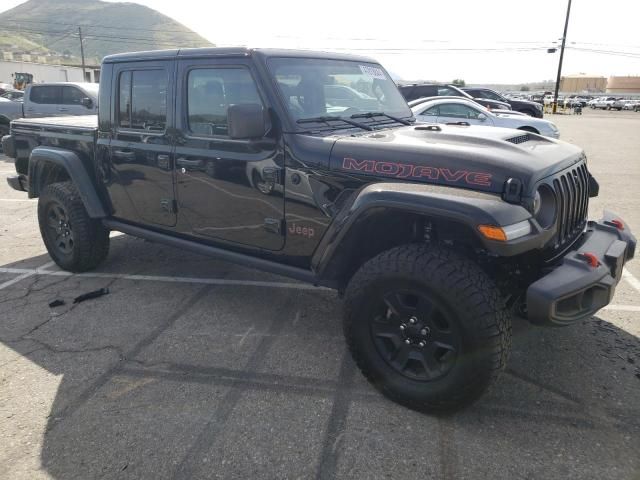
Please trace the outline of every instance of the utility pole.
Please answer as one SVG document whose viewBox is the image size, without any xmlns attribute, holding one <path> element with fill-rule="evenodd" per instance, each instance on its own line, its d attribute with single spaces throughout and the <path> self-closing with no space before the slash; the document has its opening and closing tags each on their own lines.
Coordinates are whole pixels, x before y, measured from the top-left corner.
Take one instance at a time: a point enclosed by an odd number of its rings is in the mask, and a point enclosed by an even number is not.
<svg viewBox="0 0 640 480">
<path fill-rule="evenodd" d="M 558 69 L 555 90 L 553 106 L 553 113 L 555 114 L 557 110 L 557 106 L 559 90 L 561 79 L 562 66 L 568 27 L 571 5 L 572 0 L 568 0 L 568 4 L 562 40 Z"/>
<path fill-rule="evenodd" d="M 78 27 L 78 32 L 80 43 L 81 58 L 82 66 L 83 77 L 83 81 L 86 81 L 85 64 L 85 59 L 84 54 L 83 43 L 81 27 L 79 25 Z"/>
</svg>

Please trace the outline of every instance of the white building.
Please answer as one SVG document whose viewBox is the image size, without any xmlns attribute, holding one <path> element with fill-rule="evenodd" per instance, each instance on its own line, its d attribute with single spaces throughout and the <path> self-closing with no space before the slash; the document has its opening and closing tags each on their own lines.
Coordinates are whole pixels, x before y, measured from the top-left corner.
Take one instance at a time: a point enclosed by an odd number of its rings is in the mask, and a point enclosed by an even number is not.
<svg viewBox="0 0 640 480">
<path fill-rule="evenodd" d="M 66 81 L 73 82 L 99 82 L 100 68 L 93 66 L 89 67 L 85 67 L 85 78 L 83 79 L 82 67 L 74 66 L 37 63 L 0 59 L 0 83 L 13 84 L 13 76 L 16 72 L 32 74 L 34 83 Z"/>
</svg>

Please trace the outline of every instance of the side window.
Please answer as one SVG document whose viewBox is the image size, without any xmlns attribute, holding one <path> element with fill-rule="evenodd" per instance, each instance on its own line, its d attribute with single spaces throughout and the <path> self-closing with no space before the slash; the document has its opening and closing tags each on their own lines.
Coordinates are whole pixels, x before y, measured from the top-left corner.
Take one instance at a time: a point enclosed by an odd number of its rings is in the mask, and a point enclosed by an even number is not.
<svg viewBox="0 0 640 480">
<path fill-rule="evenodd" d="M 118 126 L 124 128 L 130 128 L 131 124 L 130 120 L 131 108 L 131 71 L 125 71 L 120 73 L 118 87 L 118 111 L 117 118 Z"/>
<path fill-rule="evenodd" d="M 165 70 L 134 70 L 122 72 L 119 77 L 118 90 L 118 108 L 117 113 L 118 125 L 123 128 L 151 131 L 164 131 L 166 124 L 167 110 L 168 78 Z"/>
<path fill-rule="evenodd" d="M 466 119 L 473 118 L 477 118 L 477 112 L 468 107 L 464 105 L 450 103 L 452 104 L 440 104 L 440 116 Z M 470 116 L 473 114 L 474 116 Z"/>
<path fill-rule="evenodd" d="M 438 87 L 437 92 L 437 96 L 459 96 L 460 94 L 456 91 L 455 90 L 445 86 L 441 87 Z"/>
<path fill-rule="evenodd" d="M 62 104 L 62 94 L 60 86 L 32 86 L 30 94 L 30 101 L 34 103 L 43 104 Z"/>
<path fill-rule="evenodd" d="M 426 116 L 438 116 L 439 114 L 439 110 L 438 106 L 434 106 L 432 107 L 427 109 L 421 113 L 421 115 Z"/>
<path fill-rule="evenodd" d="M 503 101 L 502 100 L 498 95 L 493 92 L 485 90 L 481 90 L 483 91 L 480 91 L 480 97 L 483 98 L 493 100 Z"/>
<path fill-rule="evenodd" d="M 82 91 L 77 88 L 68 86 L 64 86 L 62 89 L 62 103 L 69 105 L 82 105 L 82 99 L 86 97 L 86 96 Z"/>
<path fill-rule="evenodd" d="M 221 67 L 219 68 L 200 68 L 189 70 L 187 80 L 187 111 L 188 127 L 191 132 L 199 135 L 214 136 L 227 136 L 227 111 L 229 106 L 237 104 L 262 104 L 256 85 L 248 69 L 241 67 Z"/>
<path fill-rule="evenodd" d="M 416 93 L 415 98 L 423 98 L 427 97 L 438 96 L 438 94 L 437 90 L 435 86 L 420 86 L 416 88 L 417 92 L 417 95 Z"/>
<path fill-rule="evenodd" d="M 132 72 L 131 115 L 131 128 L 158 131 L 163 131 L 166 125 L 167 95 L 168 80 L 166 71 L 161 70 L 141 70 Z"/>
</svg>

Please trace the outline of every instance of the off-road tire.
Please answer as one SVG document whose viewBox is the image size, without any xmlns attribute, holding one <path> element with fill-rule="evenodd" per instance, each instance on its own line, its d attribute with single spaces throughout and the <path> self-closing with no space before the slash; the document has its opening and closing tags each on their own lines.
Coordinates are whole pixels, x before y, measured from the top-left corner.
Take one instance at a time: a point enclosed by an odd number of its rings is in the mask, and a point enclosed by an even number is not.
<svg viewBox="0 0 640 480">
<path fill-rule="evenodd" d="M 42 238 L 51 257 L 62 269 L 74 272 L 82 272 L 95 268 L 106 258 L 109 248 L 109 232 L 98 220 L 90 218 L 78 193 L 71 181 L 48 184 L 41 192 L 38 203 L 38 220 Z M 63 249 L 57 239 L 62 237 L 49 225 L 56 223 L 56 219 L 66 217 L 65 222 L 68 226 L 69 236 L 73 239 L 71 244 Z M 64 212 L 56 215 L 53 211 Z"/>
<path fill-rule="evenodd" d="M 384 252 L 365 263 L 353 277 L 345 290 L 344 313 L 344 333 L 353 358 L 366 378 L 387 397 L 396 402 L 418 411 L 435 413 L 457 410 L 477 400 L 496 379 L 505 366 L 511 345 L 511 320 L 498 289 L 483 271 L 473 262 L 450 250 L 417 244 L 407 244 Z M 420 381 L 408 378 L 391 366 L 376 347 L 372 326 L 375 306 L 382 291 L 397 289 L 399 285 L 408 285 L 419 289 L 431 298 L 446 306 L 458 332 L 460 349 L 450 370 L 443 376 L 430 381 Z"/>
</svg>

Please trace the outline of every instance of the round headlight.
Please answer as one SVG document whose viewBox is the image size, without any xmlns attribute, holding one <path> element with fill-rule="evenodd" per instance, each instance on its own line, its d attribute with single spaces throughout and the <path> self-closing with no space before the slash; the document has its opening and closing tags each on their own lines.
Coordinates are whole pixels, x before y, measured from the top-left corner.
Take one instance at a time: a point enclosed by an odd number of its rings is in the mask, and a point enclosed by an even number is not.
<svg viewBox="0 0 640 480">
<path fill-rule="evenodd" d="M 553 225 L 556 217 L 556 199 L 553 191 L 548 185 L 543 185 L 538 188 L 534 197 L 533 208 L 533 215 L 536 220 L 543 229 L 547 229 Z"/>
</svg>

